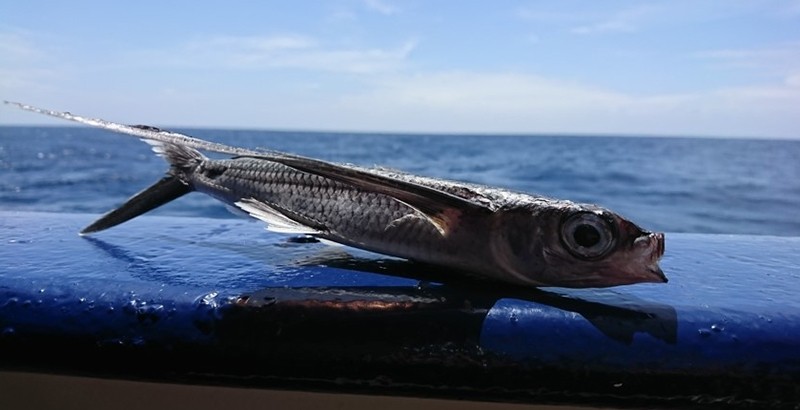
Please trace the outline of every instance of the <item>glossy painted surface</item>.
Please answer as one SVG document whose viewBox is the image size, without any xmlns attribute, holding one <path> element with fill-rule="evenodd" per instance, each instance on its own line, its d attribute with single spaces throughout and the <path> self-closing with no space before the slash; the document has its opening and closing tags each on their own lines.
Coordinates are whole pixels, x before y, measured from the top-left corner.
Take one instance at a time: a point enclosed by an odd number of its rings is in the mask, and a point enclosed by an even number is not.
<svg viewBox="0 0 800 410">
<path fill-rule="evenodd" d="M 645 284 L 598 290 L 514 289 L 460 280 L 454 273 L 373 254 L 270 233 L 247 221 L 189 218 L 144 217 L 93 237 L 79 237 L 76 232 L 94 219 L 95 215 L 0 212 L 0 364 L 3 368 L 93 374 L 187 382 L 468 397 L 521 401 L 638 405 L 716 402 L 728 405 L 764 404 L 792 406 L 800 397 L 800 238 L 669 234 L 662 266 L 670 281 L 667 285 Z"/>
</svg>

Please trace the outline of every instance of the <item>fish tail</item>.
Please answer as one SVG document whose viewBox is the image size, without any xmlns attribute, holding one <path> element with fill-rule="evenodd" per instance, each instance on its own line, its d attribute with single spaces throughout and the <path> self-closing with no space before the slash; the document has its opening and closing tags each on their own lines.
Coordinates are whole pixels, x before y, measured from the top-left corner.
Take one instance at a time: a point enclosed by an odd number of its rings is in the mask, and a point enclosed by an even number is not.
<svg viewBox="0 0 800 410">
<path fill-rule="evenodd" d="M 120 224 L 136 217 L 191 192 L 193 188 L 178 177 L 171 173 L 166 176 L 154 184 L 130 198 L 121 206 L 107 213 L 97 220 L 82 230 L 79 234 L 83 235 L 104 230 Z"/>
<path fill-rule="evenodd" d="M 173 143 L 167 143 L 149 140 L 143 140 L 153 146 L 153 151 L 168 161 L 171 167 L 166 176 L 146 189 L 136 194 L 119 207 L 107 213 L 79 233 L 83 235 L 107 229 L 127 221 L 176 199 L 194 190 L 186 177 L 193 170 L 206 159 L 200 152 L 190 147 Z"/>
</svg>

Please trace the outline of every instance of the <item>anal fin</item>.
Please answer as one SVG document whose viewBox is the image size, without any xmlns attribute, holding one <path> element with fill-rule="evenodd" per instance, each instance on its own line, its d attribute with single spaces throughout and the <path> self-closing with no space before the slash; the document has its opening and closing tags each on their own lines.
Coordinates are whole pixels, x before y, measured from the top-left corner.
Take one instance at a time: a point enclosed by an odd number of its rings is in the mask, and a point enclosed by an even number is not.
<svg viewBox="0 0 800 410">
<path fill-rule="evenodd" d="M 104 230 L 125 222 L 182 196 L 192 191 L 192 188 L 173 175 L 167 175 L 159 181 L 142 191 L 136 194 L 119 207 L 107 213 L 81 231 L 81 235 L 87 234 Z"/>
</svg>

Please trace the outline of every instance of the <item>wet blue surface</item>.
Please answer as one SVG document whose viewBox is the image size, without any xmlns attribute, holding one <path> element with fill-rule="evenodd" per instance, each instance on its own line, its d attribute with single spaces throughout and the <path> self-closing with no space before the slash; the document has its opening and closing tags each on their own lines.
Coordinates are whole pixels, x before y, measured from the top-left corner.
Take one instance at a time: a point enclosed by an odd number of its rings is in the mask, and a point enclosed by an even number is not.
<svg viewBox="0 0 800 410">
<path fill-rule="evenodd" d="M 332 366 L 347 366 L 367 374 L 431 384 L 421 363 L 440 369 L 457 368 L 459 376 L 476 372 L 475 390 L 499 383 L 514 384 L 535 376 L 540 384 L 543 372 L 561 375 L 563 383 L 547 388 L 603 397 L 651 397 L 702 396 L 781 403 L 799 398 L 800 353 L 800 237 L 668 234 L 663 265 L 669 284 L 642 284 L 606 289 L 514 289 L 463 283 L 427 267 L 348 248 L 332 247 L 263 231 L 261 224 L 240 220 L 144 216 L 113 230 L 85 238 L 76 233 L 96 215 L 13 212 L 0 212 L 0 338 L 7 356 L 28 343 L 58 349 L 66 339 L 83 355 L 103 355 L 116 348 L 162 352 L 186 352 L 185 359 L 200 362 L 223 350 L 221 363 L 230 363 L 230 351 L 249 357 L 250 363 L 266 362 L 263 369 L 247 367 L 251 377 L 292 356 L 291 377 L 334 377 L 315 373 Z M 231 374 L 241 371 L 220 365 L 207 373 Z M 313 372 L 296 364 L 305 360 L 319 364 Z M 166 364 L 134 357 L 157 370 Z M 23 354 L 14 366 L 37 363 Z M 168 368 L 169 372 L 186 371 L 186 363 Z M 131 370 L 111 367 L 103 370 L 115 374 Z M 663 378 L 676 376 L 668 387 L 663 386 Z M 517 392 L 542 386 L 515 386 Z M 202 356 L 192 356 L 197 349 L 206 349 Z M 289 377 L 279 372 L 269 377 Z"/>
</svg>

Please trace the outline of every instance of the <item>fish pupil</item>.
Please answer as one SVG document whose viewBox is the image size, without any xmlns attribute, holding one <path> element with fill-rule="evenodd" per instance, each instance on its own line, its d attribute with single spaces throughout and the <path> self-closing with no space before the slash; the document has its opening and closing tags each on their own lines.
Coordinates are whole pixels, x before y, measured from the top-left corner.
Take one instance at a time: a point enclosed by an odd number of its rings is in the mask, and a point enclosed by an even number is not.
<svg viewBox="0 0 800 410">
<path fill-rule="evenodd" d="M 586 224 L 581 224 L 575 228 L 573 235 L 574 242 L 583 247 L 590 247 L 594 246 L 598 244 L 600 240 L 600 232 L 594 227 L 590 225 Z"/>
</svg>

